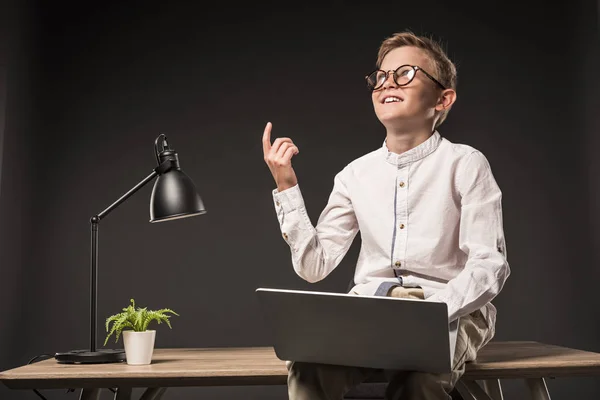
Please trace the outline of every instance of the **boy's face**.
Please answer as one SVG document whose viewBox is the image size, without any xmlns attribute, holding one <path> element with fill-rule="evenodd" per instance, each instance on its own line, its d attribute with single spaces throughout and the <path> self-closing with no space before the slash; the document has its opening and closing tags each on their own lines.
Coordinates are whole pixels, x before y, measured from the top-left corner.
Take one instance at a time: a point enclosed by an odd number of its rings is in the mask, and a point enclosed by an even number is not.
<svg viewBox="0 0 600 400">
<path fill-rule="evenodd" d="M 387 129 L 413 129 L 427 126 L 433 122 L 437 104 L 441 94 L 441 89 L 421 71 L 417 71 L 412 81 L 405 86 L 398 86 L 390 73 L 381 88 L 372 92 L 372 99 L 375 112 L 378 118 Z M 380 69 L 384 71 L 394 70 L 403 65 L 418 66 L 437 78 L 433 62 L 423 50 L 410 46 L 403 46 L 390 51 L 383 60 Z M 385 102 L 386 97 L 394 96 L 401 101 Z"/>
</svg>

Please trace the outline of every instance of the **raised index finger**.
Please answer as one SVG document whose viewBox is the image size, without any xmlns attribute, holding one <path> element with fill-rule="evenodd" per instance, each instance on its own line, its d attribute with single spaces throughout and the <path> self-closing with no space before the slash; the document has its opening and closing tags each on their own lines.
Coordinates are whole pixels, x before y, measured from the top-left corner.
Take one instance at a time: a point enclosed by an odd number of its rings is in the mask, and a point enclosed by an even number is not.
<svg viewBox="0 0 600 400">
<path fill-rule="evenodd" d="M 272 126 L 271 122 L 268 122 L 264 130 L 262 141 L 263 143 L 263 150 L 265 154 L 269 152 L 271 148 L 270 136 L 271 132 Z"/>
</svg>

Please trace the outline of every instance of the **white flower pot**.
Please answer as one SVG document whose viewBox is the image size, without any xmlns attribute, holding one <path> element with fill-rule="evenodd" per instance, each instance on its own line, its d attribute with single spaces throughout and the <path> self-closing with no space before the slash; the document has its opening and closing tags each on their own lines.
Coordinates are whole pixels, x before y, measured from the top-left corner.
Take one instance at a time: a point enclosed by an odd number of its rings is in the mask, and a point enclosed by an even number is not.
<svg viewBox="0 0 600 400">
<path fill-rule="evenodd" d="M 137 332 L 129 330 L 122 331 L 127 364 L 132 365 L 146 365 L 151 363 L 155 341 L 156 331 L 154 330 L 149 330 L 142 332 Z"/>
</svg>

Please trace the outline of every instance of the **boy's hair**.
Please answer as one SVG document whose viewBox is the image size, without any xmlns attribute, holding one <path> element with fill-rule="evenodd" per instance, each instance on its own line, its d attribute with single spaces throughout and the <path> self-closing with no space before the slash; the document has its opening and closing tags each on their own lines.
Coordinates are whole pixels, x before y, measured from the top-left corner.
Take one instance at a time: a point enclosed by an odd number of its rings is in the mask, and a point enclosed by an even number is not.
<svg viewBox="0 0 600 400">
<path fill-rule="evenodd" d="M 377 68 L 380 68 L 384 58 L 388 53 L 396 48 L 406 46 L 413 46 L 425 51 L 435 66 L 435 71 L 426 71 L 432 74 L 447 88 L 456 90 L 457 80 L 457 73 L 455 65 L 446 54 L 441 45 L 432 38 L 416 35 L 410 31 L 405 31 L 394 34 L 383 41 L 378 51 L 377 64 Z M 436 123 L 436 129 L 446 119 L 449 109 L 442 111 L 439 118 Z"/>
</svg>

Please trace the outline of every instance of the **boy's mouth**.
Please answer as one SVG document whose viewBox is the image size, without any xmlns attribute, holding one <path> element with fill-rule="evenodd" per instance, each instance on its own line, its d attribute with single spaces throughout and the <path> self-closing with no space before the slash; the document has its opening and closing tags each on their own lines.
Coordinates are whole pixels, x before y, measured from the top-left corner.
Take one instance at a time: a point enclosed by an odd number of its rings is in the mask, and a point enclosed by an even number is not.
<svg viewBox="0 0 600 400">
<path fill-rule="evenodd" d="M 383 99 L 383 103 L 385 104 L 397 102 L 401 102 L 402 100 L 401 98 L 394 96 L 388 96 Z"/>
</svg>

